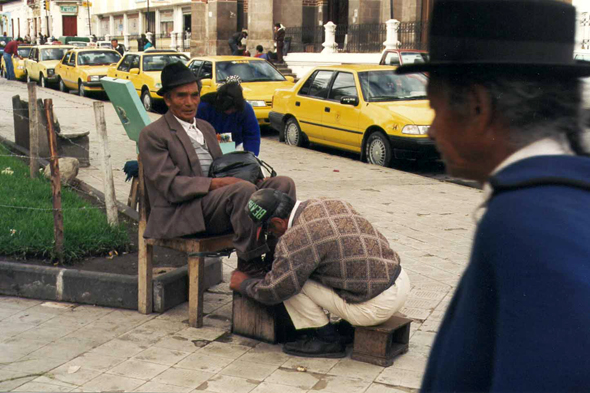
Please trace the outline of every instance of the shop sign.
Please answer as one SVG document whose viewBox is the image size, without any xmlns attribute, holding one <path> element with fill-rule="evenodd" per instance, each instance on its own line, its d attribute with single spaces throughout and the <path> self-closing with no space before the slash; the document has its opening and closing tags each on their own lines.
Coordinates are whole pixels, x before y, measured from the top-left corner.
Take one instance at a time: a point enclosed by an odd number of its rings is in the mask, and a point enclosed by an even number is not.
<svg viewBox="0 0 590 393">
<path fill-rule="evenodd" d="M 68 13 L 75 14 L 78 12 L 77 5 L 73 5 L 63 6 L 64 5 L 60 6 L 60 10 L 62 14 Z"/>
</svg>

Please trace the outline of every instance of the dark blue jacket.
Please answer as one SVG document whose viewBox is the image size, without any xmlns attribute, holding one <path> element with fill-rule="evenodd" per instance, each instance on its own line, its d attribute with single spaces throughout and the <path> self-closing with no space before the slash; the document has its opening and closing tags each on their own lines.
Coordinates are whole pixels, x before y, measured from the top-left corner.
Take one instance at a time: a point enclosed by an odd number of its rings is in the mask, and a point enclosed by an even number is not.
<svg viewBox="0 0 590 393">
<path fill-rule="evenodd" d="M 223 133 L 231 133 L 233 141 L 238 145 L 243 143 L 244 150 L 252 152 L 258 157 L 260 146 L 260 128 L 253 109 L 251 105 L 246 101 L 243 112 L 235 112 L 229 115 L 216 111 L 213 105 L 209 103 L 201 101 L 198 108 L 197 114 L 197 118 L 205 120 L 211 124 L 218 134 Z"/>
<path fill-rule="evenodd" d="M 572 156 L 538 156 L 517 162 L 502 170 L 490 180 L 494 194 L 478 227 L 470 261 L 445 316 L 431 353 L 422 388 L 423 392 L 474 392 L 489 391 L 512 392 L 575 392 L 590 391 L 590 159 Z"/>
</svg>

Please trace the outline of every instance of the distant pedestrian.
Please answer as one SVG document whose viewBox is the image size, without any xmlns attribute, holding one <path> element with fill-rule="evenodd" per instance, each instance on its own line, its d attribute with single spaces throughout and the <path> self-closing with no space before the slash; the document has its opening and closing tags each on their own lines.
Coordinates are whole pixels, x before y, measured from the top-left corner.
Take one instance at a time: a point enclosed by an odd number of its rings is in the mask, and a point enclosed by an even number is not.
<svg viewBox="0 0 590 393">
<path fill-rule="evenodd" d="M 280 23 L 276 23 L 274 27 L 275 33 L 276 48 L 277 58 L 277 63 L 283 63 L 283 52 L 285 36 L 285 26 L 284 26 Z"/>
<path fill-rule="evenodd" d="M 147 41 L 146 35 L 142 33 L 138 39 L 137 38 L 138 50 L 140 52 L 144 50 L 144 46 L 146 45 Z"/>
<path fill-rule="evenodd" d="M 149 38 L 146 37 L 146 40 L 144 45 L 143 48 L 144 51 L 148 50 L 148 49 L 153 47 L 153 45 Z"/>
<path fill-rule="evenodd" d="M 118 43 L 118 39 L 115 38 L 111 40 L 111 49 L 117 50 L 116 51 L 122 56 L 123 56 L 125 51 L 124 46 Z"/>
<path fill-rule="evenodd" d="M 240 55 L 240 50 L 243 46 L 242 39 L 247 38 L 249 34 L 245 31 L 234 33 L 228 41 L 229 47 L 230 45 L 230 50 L 232 55 L 236 56 Z"/>
<path fill-rule="evenodd" d="M 267 59 L 267 55 L 264 53 L 264 49 L 262 45 L 257 45 L 256 48 L 256 54 L 253 56 L 257 58 Z"/>
<path fill-rule="evenodd" d="M 11 41 L 5 46 L 3 54 L 3 58 L 5 63 L 6 71 L 6 78 L 9 80 L 15 80 L 14 69 L 12 59 L 13 57 L 17 57 L 22 60 L 23 59 L 18 53 L 18 46 L 23 43 L 23 39 L 19 37 L 15 40 Z"/>
<path fill-rule="evenodd" d="M 92 42 L 95 43 L 98 41 L 96 35 L 94 34 L 92 34 L 91 39 Z"/>
<path fill-rule="evenodd" d="M 436 115 L 427 133 L 435 142 L 450 175 L 482 182 L 485 210 L 478 223 L 470 260 L 447 311 L 433 346 L 423 381 L 422 392 L 586 392 L 590 386 L 590 233 L 590 150 L 583 124 L 581 77 L 590 76 L 590 64 L 573 60 L 575 39 L 576 9 L 570 4 L 555 1 L 447 0 L 434 2 L 428 40 L 431 61 L 399 67 L 397 73 L 428 72 L 429 76 L 428 97 Z"/>
</svg>

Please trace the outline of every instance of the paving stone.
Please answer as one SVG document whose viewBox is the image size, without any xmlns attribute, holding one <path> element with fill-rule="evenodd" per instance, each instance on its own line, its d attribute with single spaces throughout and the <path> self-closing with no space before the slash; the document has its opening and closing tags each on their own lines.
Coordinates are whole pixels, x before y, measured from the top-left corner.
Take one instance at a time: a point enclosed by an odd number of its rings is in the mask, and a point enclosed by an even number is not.
<svg viewBox="0 0 590 393">
<path fill-rule="evenodd" d="M 239 357 L 251 349 L 250 347 L 241 345 L 229 344 L 217 342 L 212 342 L 196 352 L 199 354 L 209 355 L 212 356 L 225 357 L 235 359 Z"/>
<path fill-rule="evenodd" d="M 106 371 L 127 360 L 126 358 L 122 358 L 109 356 L 97 353 L 88 352 L 80 356 L 75 358 L 68 362 L 63 365 L 63 367 L 77 367 L 77 366 L 94 370 L 97 370 L 102 372 Z"/>
<path fill-rule="evenodd" d="M 46 383 L 33 382 L 29 382 L 13 390 L 13 391 L 34 392 L 68 392 L 72 390 L 72 387 L 68 387 L 50 384 Z"/>
<path fill-rule="evenodd" d="M 323 376 L 312 389 L 312 391 L 317 391 L 339 393 L 351 393 L 364 392 L 371 383 L 372 382 L 358 378 L 352 378 L 341 376 Z"/>
<path fill-rule="evenodd" d="M 395 358 L 393 363 L 392 368 L 418 371 L 425 370 L 428 358 L 426 354 L 412 352 L 410 351 Z"/>
<path fill-rule="evenodd" d="M 169 368 L 170 366 L 132 359 L 124 362 L 114 367 L 105 373 L 110 374 L 124 376 L 144 380 L 149 380 L 160 374 Z"/>
<path fill-rule="evenodd" d="M 33 382 L 53 384 L 68 387 L 72 389 L 82 385 L 101 374 L 101 371 L 75 366 L 63 365 L 56 368 L 33 380 Z"/>
<path fill-rule="evenodd" d="M 187 338 L 174 335 L 164 337 L 154 344 L 155 347 L 166 349 L 170 350 L 179 351 L 190 353 L 194 352 L 202 347 L 201 342 L 205 341 L 207 343 L 210 341 L 206 340 L 194 340 L 199 345 L 197 345 L 191 340 Z"/>
<path fill-rule="evenodd" d="M 38 325 L 31 323 L 20 323 L 8 322 L 5 318 L 0 324 L 0 341 L 2 341 L 31 329 Z"/>
<path fill-rule="evenodd" d="M 3 370 L 8 371 L 24 374 L 42 374 L 63 364 L 65 361 L 61 359 L 48 357 L 38 358 L 32 357 L 32 355 L 27 356 L 27 357 L 11 363 L 5 366 L 4 366 Z"/>
<path fill-rule="evenodd" d="M 178 332 L 173 335 L 178 336 L 186 338 L 192 340 L 207 340 L 212 341 L 225 334 L 226 330 L 208 326 L 205 326 L 199 329 L 190 327 Z"/>
<path fill-rule="evenodd" d="M 265 380 L 265 382 L 279 384 L 284 385 L 288 385 L 297 387 L 301 389 L 310 389 L 317 384 L 320 379 L 320 374 L 316 374 L 305 372 L 300 372 L 295 370 L 289 369 L 278 369 Z"/>
<path fill-rule="evenodd" d="M 6 392 L 12 390 L 30 381 L 37 377 L 39 375 L 29 375 L 25 373 L 19 372 L 14 372 L 0 369 L 0 392 Z"/>
<path fill-rule="evenodd" d="M 144 346 L 138 345 L 132 342 L 118 339 L 115 339 L 95 348 L 90 352 L 94 353 L 98 353 L 107 355 L 115 357 L 124 357 L 126 358 L 134 356 L 148 348 L 148 346 Z"/>
<path fill-rule="evenodd" d="M 249 361 L 255 363 L 260 363 L 280 366 L 289 360 L 294 358 L 282 352 L 281 345 L 273 345 L 265 343 L 261 343 L 251 350 L 240 357 L 240 361 Z"/>
<path fill-rule="evenodd" d="M 132 391 L 136 389 L 146 382 L 143 380 L 126 377 L 107 374 L 102 374 L 80 387 L 86 391 L 102 392 L 127 391 Z"/>
<path fill-rule="evenodd" d="M 226 375 L 253 380 L 262 381 L 275 371 L 279 367 L 276 365 L 272 365 L 259 363 L 255 363 L 248 361 L 242 361 L 238 359 L 223 369 L 219 374 L 222 375 Z"/>
<path fill-rule="evenodd" d="M 152 347 L 138 354 L 134 357 L 135 359 L 155 363 L 171 366 L 190 355 L 190 352 L 185 352 L 166 349 L 164 348 Z"/>
<path fill-rule="evenodd" d="M 158 392 L 181 393 L 187 393 L 193 389 L 189 387 L 184 387 L 160 383 L 152 381 L 150 381 L 133 390 L 136 392 Z"/>
<path fill-rule="evenodd" d="M 397 369 L 391 368 L 386 368 L 375 380 L 375 382 L 382 383 L 395 386 L 396 387 L 404 387 L 416 389 L 420 388 L 423 375 L 423 372 L 418 371 Z"/>
<path fill-rule="evenodd" d="M 203 390 L 211 392 L 224 393 L 247 393 L 253 390 L 261 382 L 254 380 L 222 375 L 218 375 L 208 380 L 199 386 L 197 390 Z"/>
<path fill-rule="evenodd" d="M 354 360 L 347 358 L 340 361 L 332 368 L 330 370 L 327 374 L 365 380 L 372 381 L 383 371 L 383 367 Z"/>
<path fill-rule="evenodd" d="M 63 363 L 72 359 L 93 348 L 93 344 L 89 343 L 84 344 L 80 341 L 74 342 L 66 342 L 62 343 L 58 341 L 49 344 L 29 354 L 29 356 L 42 359 L 47 358 L 53 358 L 61 360 Z"/>
<path fill-rule="evenodd" d="M 372 383 L 369 387 L 365 392 L 366 393 L 410 393 L 414 391 L 413 389 L 401 388 L 397 388 L 392 386 L 379 383 Z"/>
<path fill-rule="evenodd" d="M 218 373 L 235 360 L 227 357 L 214 356 L 202 353 L 200 351 L 192 354 L 176 364 L 175 367 L 180 368 L 203 371 L 210 373 Z"/>
<path fill-rule="evenodd" d="M 265 382 L 263 382 L 250 392 L 252 393 L 305 393 L 309 390 L 300 388 L 295 386 L 283 385 Z"/>
<path fill-rule="evenodd" d="M 165 371 L 153 379 L 154 382 L 179 386 L 195 389 L 204 382 L 214 376 L 214 374 L 206 372 L 173 367 Z"/>
</svg>

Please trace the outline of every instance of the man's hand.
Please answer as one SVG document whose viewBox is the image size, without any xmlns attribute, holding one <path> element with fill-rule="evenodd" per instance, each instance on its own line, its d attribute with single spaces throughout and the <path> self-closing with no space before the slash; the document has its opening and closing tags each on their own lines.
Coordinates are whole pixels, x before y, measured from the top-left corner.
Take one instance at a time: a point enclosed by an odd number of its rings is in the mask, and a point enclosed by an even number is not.
<svg viewBox="0 0 590 393">
<path fill-rule="evenodd" d="M 238 291 L 243 281 L 250 278 L 247 274 L 238 270 L 234 270 L 231 277 L 230 284 L 230 289 L 235 290 L 233 291 Z"/>
<path fill-rule="evenodd" d="M 225 177 L 221 178 L 213 178 L 210 185 L 209 190 L 210 191 L 227 186 L 240 182 L 245 181 L 245 180 L 233 177 Z"/>
</svg>

